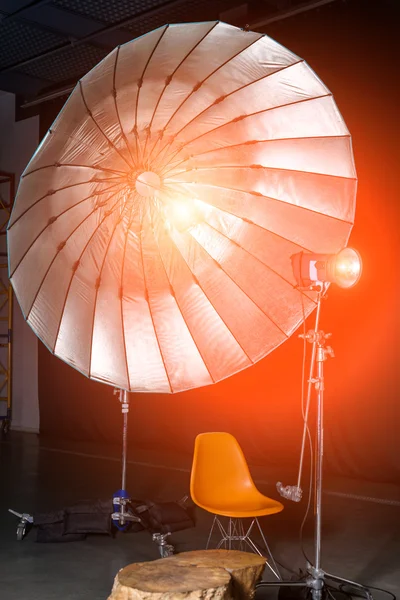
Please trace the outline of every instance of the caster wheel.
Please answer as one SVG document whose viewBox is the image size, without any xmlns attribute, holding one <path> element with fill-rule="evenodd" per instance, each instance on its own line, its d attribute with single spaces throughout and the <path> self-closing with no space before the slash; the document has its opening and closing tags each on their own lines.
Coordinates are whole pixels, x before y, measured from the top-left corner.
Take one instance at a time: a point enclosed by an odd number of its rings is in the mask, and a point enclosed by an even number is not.
<svg viewBox="0 0 400 600">
<path fill-rule="evenodd" d="M 160 552 L 161 558 L 166 558 L 173 555 L 174 553 L 174 548 L 172 545 L 166 544 L 167 545 L 160 546 Z"/>
<path fill-rule="evenodd" d="M 4 437 L 7 436 L 8 433 L 10 428 L 10 422 L 8 419 L 4 419 L 2 422 L 1 427 L 1 432 Z"/>
<path fill-rule="evenodd" d="M 18 525 L 17 530 L 17 539 L 18 541 L 22 541 L 25 535 L 26 528 L 25 524 L 21 524 L 23 525 Z"/>
</svg>

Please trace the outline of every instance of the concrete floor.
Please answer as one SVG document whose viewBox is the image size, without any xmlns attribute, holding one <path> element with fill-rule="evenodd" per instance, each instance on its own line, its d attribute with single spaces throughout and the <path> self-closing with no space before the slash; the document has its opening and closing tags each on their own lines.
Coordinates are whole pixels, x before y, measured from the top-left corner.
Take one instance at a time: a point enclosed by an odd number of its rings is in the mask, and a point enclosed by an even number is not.
<svg viewBox="0 0 400 600">
<path fill-rule="evenodd" d="M 0 597 L 5 600 L 106 600 L 117 570 L 130 563 L 160 558 L 148 532 L 120 533 L 114 538 L 92 534 L 84 541 L 65 544 L 36 544 L 34 528 L 22 542 L 17 542 L 15 532 L 17 519 L 7 512 L 9 507 L 21 512 L 40 512 L 73 504 L 82 499 L 109 498 L 120 486 L 119 448 L 42 439 L 35 435 L 12 432 L 0 444 L 1 493 L 0 498 Z M 326 571 L 369 585 L 382 587 L 400 596 L 400 486 L 382 485 L 329 477 L 324 486 L 323 549 L 322 566 Z M 179 500 L 188 490 L 191 457 L 156 451 L 135 449 L 130 451 L 128 470 L 128 488 L 133 497 L 155 500 Z M 285 511 L 265 519 L 264 528 L 276 560 L 296 571 L 305 565 L 299 542 L 299 528 L 305 509 L 305 502 L 297 504 L 285 500 Z M 204 548 L 211 519 L 205 511 L 197 510 L 197 527 L 172 535 L 172 541 L 178 552 Z M 283 475 L 254 465 L 251 469 L 258 487 L 263 493 L 276 497 L 275 482 Z M 312 522 L 305 530 L 305 551 L 312 555 Z M 258 590 L 258 598 L 277 598 L 277 590 Z M 386 597 L 377 591 L 374 597 L 378 600 Z M 282 569 L 282 573 L 290 577 L 290 573 Z M 283 480 L 289 484 L 295 480 Z"/>
</svg>

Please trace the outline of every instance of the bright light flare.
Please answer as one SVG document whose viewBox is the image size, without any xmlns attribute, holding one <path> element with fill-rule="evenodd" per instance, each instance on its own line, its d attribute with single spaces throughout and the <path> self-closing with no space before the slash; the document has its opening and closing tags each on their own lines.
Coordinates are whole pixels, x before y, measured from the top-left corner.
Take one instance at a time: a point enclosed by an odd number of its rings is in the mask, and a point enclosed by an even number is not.
<svg viewBox="0 0 400 600">
<path fill-rule="evenodd" d="M 300 252 L 291 257 L 294 276 L 299 287 L 308 288 L 314 284 L 327 282 L 334 283 L 343 288 L 349 288 L 355 285 L 360 279 L 362 270 L 362 262 L 360 254 L 354 248 L 344 248 L 337 254 L 317 254 Z"/>
<path fill-rule="evenodd" d="M 183 198 L 169 201 L 165 208 L 166 220 L 167 226 L 173 227 L 179 231 L 188 231 L 203 221 L 204 221 L 211 209 L 208 205 L 198 200 L 189 198 L 188 199 Z"/>
<path fill-rule="evenodd" d="M 340 287 L 345 288 L 349 288 L 355 285 L 360 280 L 362 269 L 362 262 L 361 257 L 355 249 L 351 248 L 345 248 L 336 255 L 335 254 L 334 265 L 334 282 Z"/>
</svg>

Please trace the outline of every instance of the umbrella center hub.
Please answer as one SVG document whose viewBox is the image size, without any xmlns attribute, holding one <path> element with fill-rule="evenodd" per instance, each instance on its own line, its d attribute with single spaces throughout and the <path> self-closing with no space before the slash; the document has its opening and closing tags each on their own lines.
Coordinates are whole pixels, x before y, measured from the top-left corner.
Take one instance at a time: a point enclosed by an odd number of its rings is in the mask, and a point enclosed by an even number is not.
<svg viewBox="0 0 400 600">
<path fill-rule="evenodd" d="M 135 183 L 136 190 L 139 195 L 143 197 L 148 197 L 153 196 L 160 190 L 161 184 L 161 179 L 155 172 L 151 171 L 145 171 L 137 176 Z"/>
</svg>

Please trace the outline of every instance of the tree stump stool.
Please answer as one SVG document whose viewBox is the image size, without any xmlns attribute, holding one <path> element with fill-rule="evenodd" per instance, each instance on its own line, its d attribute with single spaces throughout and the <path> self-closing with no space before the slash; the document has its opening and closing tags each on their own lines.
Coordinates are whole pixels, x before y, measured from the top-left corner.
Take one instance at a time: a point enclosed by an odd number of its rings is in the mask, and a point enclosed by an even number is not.
<svg viewBox="0 0 400 600">
<path fill-rule="evenodd" d="M 213 567 L 207 568 L 197 568 L 191 565 L 185 566 L 168 562 L 166 558 L 154 561 L 129 565 L 120 571 L 116 576 L 111 594 L 108 600 L 215 600 L 230 600 L 231 597 L 229 591 L 231 579 L 229 573 L 222 568 Z"/>
<path fill-rule="evenodd" d="M 137 563 L 129 565 L 121 570 L 116 576 L 111 594 L 107 600 L 247 600 L 253 598 L 255 590 L 255 584 L 260 578 L 266 562 L 265 558 L 246 552 L 227 550 L 204 550 L 183 553 L 167 558 L 144 563 Z"/>
<path fill-rule="evenodd" d="M 225 569 L 231 576 L 231 596 L 236 600 L 245 600 L 253 598 L 255 591 L 255 586 L 261 577 L 267 560 L 262 556 L 252 553 L 233 550 L 215 549 L 210 550 L 192 551 L 178 554 L 167 559 L 166 560 L 185 566 L 189 564 L 200 568 L 211 567 L 220 567 Z"/>
</svg>

